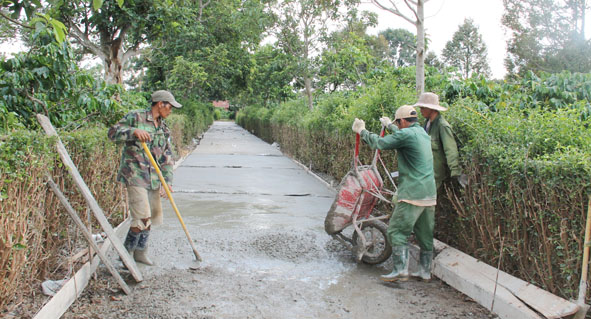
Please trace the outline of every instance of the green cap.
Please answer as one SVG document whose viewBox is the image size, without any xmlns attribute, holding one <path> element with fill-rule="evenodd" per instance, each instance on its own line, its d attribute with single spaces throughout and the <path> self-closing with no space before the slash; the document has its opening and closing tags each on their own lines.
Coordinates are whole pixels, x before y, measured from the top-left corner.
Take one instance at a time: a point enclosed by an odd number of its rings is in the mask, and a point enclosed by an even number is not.
<svg viewBox="0 0 591 319">
<path fill-rule="evenodd" d="M 181 108 L 182 106 L 181 104 L 176 101 L 174 97 L 169 91 L 163 90 L 160 90 L 153 92 L 151 96 L 152 102 L 159 102 L 161 101 L 170 103 L 173 107 L 177 108 Z"/>
</svg>

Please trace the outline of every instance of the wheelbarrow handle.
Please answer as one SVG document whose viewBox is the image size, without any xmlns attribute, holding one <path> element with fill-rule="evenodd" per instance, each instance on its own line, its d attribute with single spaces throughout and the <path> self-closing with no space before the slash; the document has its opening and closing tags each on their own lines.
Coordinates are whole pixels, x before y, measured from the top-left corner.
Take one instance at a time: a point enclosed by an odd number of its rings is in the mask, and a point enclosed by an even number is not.
<svg viewBox="0 0 591 319">
<path fill-rule="evenodd" d="M 359 156 L 360 140 L 360 134 L 357 133 L 356 136 L 355 147 L 353 163 L 354 161 L 354 169 L 357 170 L 358 160 Z M 382 126 L 380 134 L 380 137 L 384 137 L 385 133 L 385 126 Z M 377 158 L 380 154 L 380 150 L 378 148 L 374 157 L 374 165 Z"/>
</svg>

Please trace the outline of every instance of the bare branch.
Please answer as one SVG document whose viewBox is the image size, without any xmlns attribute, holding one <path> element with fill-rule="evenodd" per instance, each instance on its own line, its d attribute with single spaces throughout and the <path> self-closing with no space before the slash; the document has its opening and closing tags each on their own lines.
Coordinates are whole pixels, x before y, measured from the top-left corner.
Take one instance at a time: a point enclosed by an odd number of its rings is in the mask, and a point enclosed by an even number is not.
<svg viewBox="0 0 591 319">
<path fill-rule="evenodd" d="M 416 19 L 415 21 L 417 22 L 421 22 L 419 16 L 417 12 L 418 11 L 413 8 L 418 7 L 418 3 L 410 0 L 404 0 L 404 1 L 406 5 L 411 11 L 414 15 Z M 412 7 L 410 3 L 409 5 L 409 2 L 415 5 L 415 7 Z"/>
<path fill-rule="evenodd" d="M 108 54 L 106 53 L 99 47 L 92 42 L 85 33 L 84 33 L 75 25 L 71 23 L 70 34 L 76 38 L 82 46 L 86 48 L 104 61 L 108 58 Z"/>
<path fill-rule="evenodd" d="M 21 23 L 19 21 L 15 20 L 4 14 L 4 12 L 0 11 L 0 16 L 1 16 L 6 19 L 15 24 L 24 28 L 30 29 L 34 29 L 35 28 Z"/>
<path fill-rule="evenodd" d="M 371 2 L 379 8 L 394 14 L 402 18 L 412 24 L 415 25 L 417 24 L 417 21 L 411 19 L 405 15 L 401 12 L 393 1 L 389 1 L 393 8 L 388 7 L 383 4 L 378 0 L 371 0 Z"/>
</svg>

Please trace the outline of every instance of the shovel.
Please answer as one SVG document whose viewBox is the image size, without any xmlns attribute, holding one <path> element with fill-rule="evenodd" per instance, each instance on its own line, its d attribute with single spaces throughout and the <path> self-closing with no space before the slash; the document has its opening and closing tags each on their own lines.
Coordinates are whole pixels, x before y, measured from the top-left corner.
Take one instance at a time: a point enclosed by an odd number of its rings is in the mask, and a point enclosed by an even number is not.
<svg viewBox="0 0 591 319">
<path fill-rule="evenodd" d="M 158 166 L 145 142 L 141 142 L 141 144 L 152 165 L 155 169 L 162 184 L 166 193 L 175 212 L 181 224 L 195 256 L 198 261 L 202 261 L 202 260 L 193 242 L 185 224 L 175 203 L 169 188 Z"/>
</svg>

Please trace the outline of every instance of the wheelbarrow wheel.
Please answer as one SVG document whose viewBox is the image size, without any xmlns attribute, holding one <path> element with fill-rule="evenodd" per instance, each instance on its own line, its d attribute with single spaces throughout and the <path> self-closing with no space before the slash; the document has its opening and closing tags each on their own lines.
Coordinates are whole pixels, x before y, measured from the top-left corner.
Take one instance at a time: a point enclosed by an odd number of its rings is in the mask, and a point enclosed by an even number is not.
<svg viewBox="0 0 591 319">
<path fill-rule="evenodd" d="M 375 220 L 371 221 L 365 222 L 361 225 L 361 230 L 366 238 L 367 249 L 360 260 L 368 264 L 378 264 L 384 262 L 390 257 L 392 252 L 391 247 L 387 239 L 387 225 L 383 222 L 379 220 Z M 356 249 L 360 249 L 362 245 L 361 239 L 356 232 L 353 232 L 352 241 L 356 248 Z"/>
</svg>

